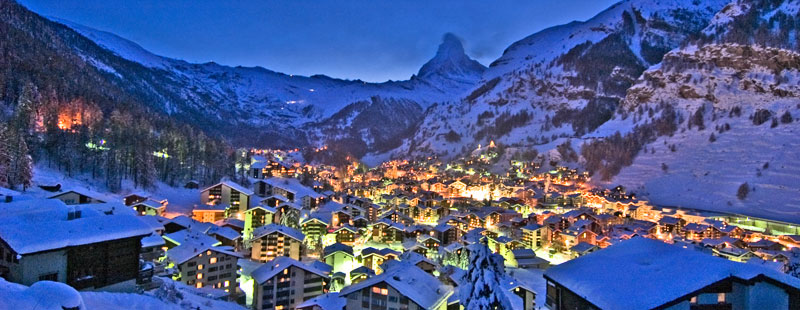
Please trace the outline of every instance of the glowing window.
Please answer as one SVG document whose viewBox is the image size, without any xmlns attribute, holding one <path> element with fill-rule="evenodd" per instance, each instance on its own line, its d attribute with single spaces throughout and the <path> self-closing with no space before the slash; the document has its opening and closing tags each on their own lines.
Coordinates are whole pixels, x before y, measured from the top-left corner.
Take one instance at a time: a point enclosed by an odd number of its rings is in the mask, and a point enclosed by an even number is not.
<svg viewBox="0 0 800 310">
<path fill-rule="evenodd" d="M 286 275 L 288 274 L 289 270 L 288 269 L 284 269 L 283 274 Z"/>
<path fill-rule="evenodd" d="M 381 295 L 388 295 L 388 289 L 384 288 L 380 290 Z"/>
<path fill-rule="evenodd" d="M 199 264 L 198 266 L 198 270 L 203 270 L 204 266 L 203 264 Z"/>
<path fill-rule="evenodd" d="M 199 273 L 196 275 L 197 279 L 203 279 L 203 274 L 201 273 Z"/>
<path fill-rule="evenodd" d="M 202 283 L 196 283 L 196 288 L 202 288 L 203 287 Z"/>
<path fill-rule="evenodd" d="M 212 257 L 211 259 L 210 257 L 210 264 L 213 264 L 217 262 L 217 258 L 216 257 Z"/>
<path fill-rule="evenodd" d="M 381 289 L 378 287 L 373 287 L 372 290 L 372 292 L 376 294 L 380 294 L 381 293 Z"/>
<path fill-rule="evenodd" d="M 224 285 L 222 286 L 226 287 L 229 287 L 230 283 L 230 281 L 226 280 L 225 282 L 224 280 Z"/>
<path fill-rule="evenodd" d="M 724 293 L 718 293 L 717 298 L 717 302 L 720 303 L 725 303 L 726 301 L 726 294 Z"/>
</svg>

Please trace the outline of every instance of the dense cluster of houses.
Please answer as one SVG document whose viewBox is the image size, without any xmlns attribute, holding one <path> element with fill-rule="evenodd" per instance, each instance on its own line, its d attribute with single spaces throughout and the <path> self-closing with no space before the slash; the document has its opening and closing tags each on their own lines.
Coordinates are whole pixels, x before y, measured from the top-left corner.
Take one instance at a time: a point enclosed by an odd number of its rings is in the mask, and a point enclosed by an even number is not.
<svg viewBox="0 0 800 310">
<path fill-rule="evenodd" d="M 778 309 L 796 309 L 800 304 L 800 281 L 783 273 L 800 263 L 800 236 L 788 234 L 779 236 L 729 223 L 719 217 L 690 210 L 652 206 L 621 187 L 595 191 L 585 185 L 589 175 L 564 167 L 536 174 L 537 164 L 513 163 L 504 177 L 476 168 L 493 153 L 487 152 L 459 163 L 444 165 L 434 159 L 418 162 L 392 161 L 375 168 L 315 166 L 288 162 L 266 154 L 252 155 L 245 182 L 224 181 L 196 189 L 199 202 L 188 215 L 167 213 L 168 201 L 145 193 L 132 193 L 116 199 L 85 190 L 59 190 L 48 197 L 7 199 L 0 206 L 0 275 L 10 281 L 29 285 L 42 279 L 63 282 L 80 289 L 134 290 L 156 288 L 159 277 L 169 277 L 207 296 L 234 301 L 255 309 L 461 309 L 458 291 L 469 263 L 469 246 L 480 242 L 502 257 L 506 270 L 500 290 L 516 309 L 625 309 L 661 308 L 688 309 L 756 309 L 754 299 L 765 300 Z M 668 285 L 660 298 L 644 298 L 660 285 L 637 286 L 639 282 L 679 275 L 688 277 L 677 285 Z M 621 269 L 627 278 L 615 288 L 602 289 Z M 667 267 L 655 270 L 636 265 L 646 258 Z M 45 225 L 52 228 L 46 235 L 36 228 Z M 610 280 L 590 275 L 606 272 Z M 543 274 L 548 286 L 537 287 Z"/>
</svg>

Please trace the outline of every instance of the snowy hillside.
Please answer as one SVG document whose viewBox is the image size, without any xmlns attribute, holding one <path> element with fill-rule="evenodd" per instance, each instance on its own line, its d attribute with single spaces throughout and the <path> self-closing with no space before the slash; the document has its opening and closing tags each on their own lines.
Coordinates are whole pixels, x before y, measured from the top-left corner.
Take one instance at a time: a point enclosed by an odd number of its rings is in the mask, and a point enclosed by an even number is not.
<svg viewBox="0 0 800 310">
<path fill-rule="evenodd" d="M 673 135 L 664 135 L 645 145 L 630 167 L 624 168 L 609 184 L 624 184 L 658 204 L 688 206 L 704 209 L 725 211 L 776 219 L 800 221 L 800 157 L 795 153 L 800 144 L 800 124 L 796 119 L 800 114 L 800 54 L 788 50 L 726 44 L 697 47 L 692 46 L 666 54 L 663 64 L 647 71 L 639 82 L 628 93 L 621 114 L 599 128 L 599 132 L 634 126 L 644 127 L 651 123 L 665 104 L 674 108 L 678 116 L 678 126 Z M 741 186 L 749 187 L 749 194 L 742 199 L 736 196 Z"/>
<path fill-rule="evenodd" d="M 315 124 L 327 120 L 350 105 L 369 100 L 374 97 L 414 102 L 414 109 L 425 109 L 433 104 L 457 98 L 478 82 L 485 67 L 466 56 L 460 40 L 452 34 L 445 35 L 436 55 L 410 80 L 378 83 L 336 79 L 320 75 L 308 77 L 285 74 L 258 67 L 230 67 L 213 63 L 195 64 L 154 55 L 136 44 L 115 35 L 65 21 L 57 20 L 82 34 L 104 48 L 125 59 L 142 65 L 145 73 L 138 72 L 128 73 L 130 68 L 95 61 L 91 63 L 99 68 L 113 73 L 123 80 L 135 77 L 140 87 L 153 91 L 161 100 L 161 109 L 174 116 L 190 118 L 192 122 L 206 123 L 213 122 L 223 128 L 220 133 L 229 136 L 235 143 L 257 146 L 271 146 L 294 147 L 312 144 L 317 146 L 324 145 L 327 140 L 348 137 L 350 131 L 320 132 Z M 229 135 L 235 129 L 248 129 L 251 136 Z M 367 136 L 368 140 L 398 139 L 393 136 Z M 407 132 L 408 128 L 390 128 L 397 132 Z M 363 115 L 367 117 L 379 119 L 385 115 Z"/>
<path fill-rule="evenodd" d="M 610 118 L 627 89 L 646 68 L 659 62 L 663 54 L 679 45 L 691 35 L 698 34 L 727 2 L 723 0 L 701 1 L 674 0 L 670 1 L 630 0 L 620 2 L 585 22 L 575 22 L 547 29 L 514 43 L 484 74 L 482 82 L 461 100 L 450 104 L 439 104 L 429 112 L 415 136 L 396 152 L 397 155 L 425 155 L 432 152 L 449 159 L 464 154 L 478 145 L 494 140 L 508 145 L 528 147 L 547 144 L 556 139 L 568 137 L 579 137 L 595 128 Z"/>
</svg>

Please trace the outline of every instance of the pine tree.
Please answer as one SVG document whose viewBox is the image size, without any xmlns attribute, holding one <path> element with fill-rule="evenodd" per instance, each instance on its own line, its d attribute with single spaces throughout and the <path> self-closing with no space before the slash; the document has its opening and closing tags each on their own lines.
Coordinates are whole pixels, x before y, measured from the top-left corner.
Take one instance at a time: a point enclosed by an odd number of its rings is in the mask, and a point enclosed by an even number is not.
<svg viewBox="0 0 800 310">
<path fill-rule="evenodd" d="M 496 254 L 492 254 L 486 244 L 484 240 L 469 247 L 470 251 L 470 261 L 467 272 L 465 284 L 460 288 L 460 298 L 465 310 L 489 310 L 512 309 L 510 302 L 503 293 L 503 290 L 500 283 L 505 274 L 502 257 Z"/>
<path fill-rule="evenodd" d="M 287 206 L 287 211 L 280 216 L 280 225 L 296 229 L 299 229 L 299 212 L 295 209 Z"/>
<path fill-rule="evenodd" d="M 8 177 L 11 161 L 8 144 L 8 138 L 7 136 L 8 132 L 4 124 L 0 124 L 0 187 L 8 187 Z"/>
</svg>

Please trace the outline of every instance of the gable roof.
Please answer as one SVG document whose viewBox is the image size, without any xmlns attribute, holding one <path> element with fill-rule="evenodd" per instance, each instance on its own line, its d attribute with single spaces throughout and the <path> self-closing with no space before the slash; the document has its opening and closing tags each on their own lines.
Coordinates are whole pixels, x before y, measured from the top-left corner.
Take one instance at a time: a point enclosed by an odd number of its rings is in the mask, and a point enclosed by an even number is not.
<svg viewBox="0 0 800 310">
<path fill-rule="evenodd" d="M 277 224 L 269 224 L 256 228 L 253 232 L 253 239 L 257 239 L 270 234 L 277 232 L 302 242 L 306 236 L 301 232 L 293 228 Z"/>
<path fill-rule="evenodd" d="M 446 302 L 448 298 L 453 294 L 453 288 L 442 284 L 439 280 L 412 264 L 400 262 L 394 265 L 382 274 L 375 276 L 350 286 L 346 287 L 340 291 L 340 296 L 345 296 L 376 284 L 383 282 L 397 290 L 403 296 L 405 296 L 424 309 L 434 309 Z"/>
<path fill-rule="evenodd" d="M 286 178 L 274 177 L 263 180 L 271 186 L 280 188 L 295 194 L 296 198 L 301 198 L 307 196 L 316 199 L 325 197 L 323 195 L 316 192 L 312 189 L 302 184 L 299 180 L 292 178 Z"/>
<path fill-rule="evenodd" d="M 182 244 L 167 251 L 166 255 L 168 259 L 176 264 L 181 264 L 208 250 L 233 256 L 240 258 L 242 257 L 240 254 L 218 247 L 207 245 L 199 245 L 187 243 L 186 244 Z"/>
<path fill-rule="evenodd" d="M 144 237 L 153 233 L 153 229 L 136 216 L 126 215 L 100 215 L 68 220 L 33 221 L 25 220 L 23 216 L 11 218 L 15 221 L 0 224 L 0 238 L 12 248 L 17 254 L 27 254 L 101 242 L 136 237 Z"/>
<path fill-rule="evenodd" d="M 253 191 L 242 186 L 234 182 L 227 180 L 220 182 L 211 186 L 207 187 L 200 192 L 204 192 L 211 189 L 212 188 L 217 186 L 222 185 L 229 187 L 239 192 L 248 196 L 252 196 L 254 193 Z"/>
<path fill-rule="evenodd" d="M 255 269 L 252 273 L 252 277 L 257 283 L 262 284 L 284 270 L 292 266 L 303 269 L 304 270 L 318 275 L 324 278 L 329 278 L 323 271 L 289 257 L 279 256 Z"/>
<path fill-rule="evenodd" d="M 550 268 L 545 272 L 544 277 L 563 286 L 601 309 L 652 309 L 682 298 L 713 283 L 732 277 L 747 280 L 753 280 L 763 276 L 800 290 L 800 279 L 755 265 L 738 263 L 675 245 L 667 244 L 657 240 L 637 237 Z"/>
</svg>

